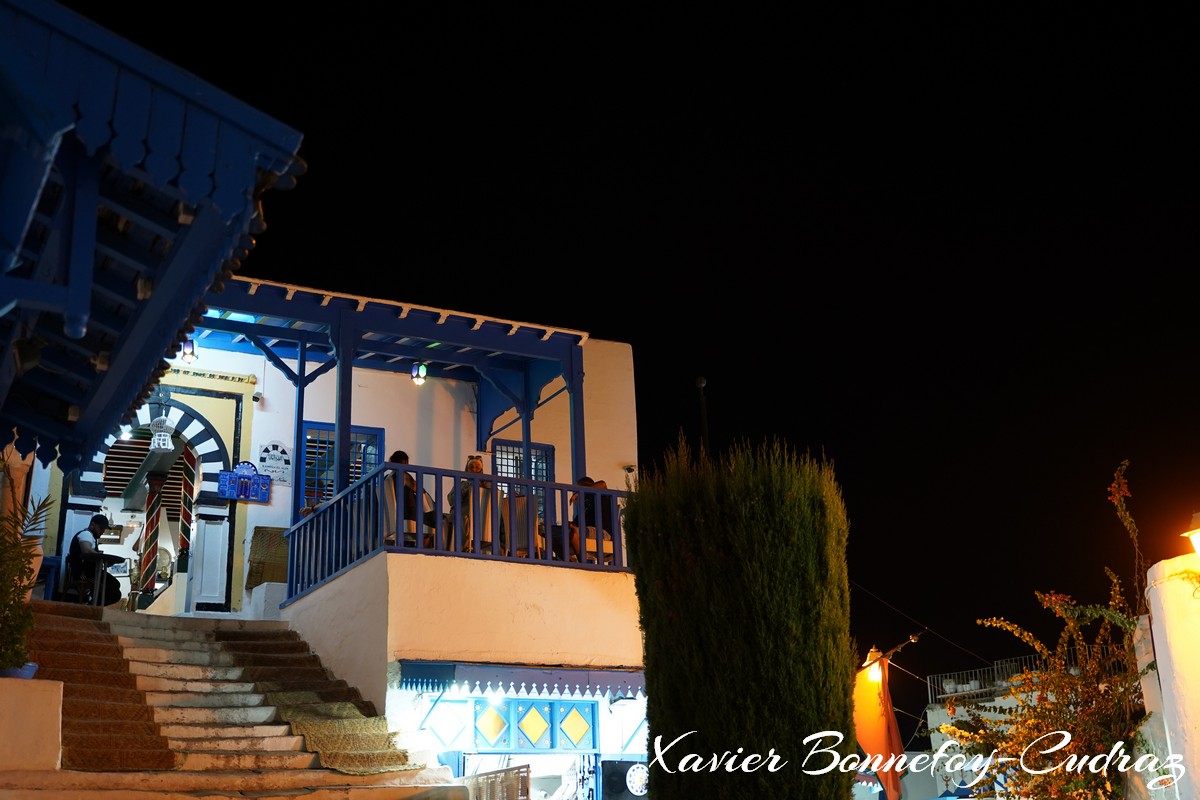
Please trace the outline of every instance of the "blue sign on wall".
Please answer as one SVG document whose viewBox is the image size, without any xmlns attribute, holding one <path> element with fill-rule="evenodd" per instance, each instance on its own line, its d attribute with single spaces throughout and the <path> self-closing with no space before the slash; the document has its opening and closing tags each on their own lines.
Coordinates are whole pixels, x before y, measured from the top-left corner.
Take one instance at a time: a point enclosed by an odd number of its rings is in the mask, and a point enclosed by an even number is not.
<svg viewBox="0 0 1200 800">
<path fill-rule="evenodd" d="M 259 475 L 254 465 L 250 462 L 239 462 L 232 471 L 219 471 L 218 476 L 218 496 L 225 499 L 267 503 L 269 501 L 271 485 L 271 478 L 267 475 Z"/>
</svg>

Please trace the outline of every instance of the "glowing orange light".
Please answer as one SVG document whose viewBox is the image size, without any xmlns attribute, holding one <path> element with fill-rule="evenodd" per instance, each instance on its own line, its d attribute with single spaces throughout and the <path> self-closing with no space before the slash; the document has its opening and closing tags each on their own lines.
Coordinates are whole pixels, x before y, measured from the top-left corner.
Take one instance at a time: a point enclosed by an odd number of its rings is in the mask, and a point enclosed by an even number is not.
<svg viewBox="0 0 1200 800">
<path fill-rule="evenodd" d="M 883 654 L 877 648 L 873 646 L 869 652 L 867 659 L 862 666 L 869 666 L 868 677 L 871 682 L 878 683 L 882 683 L 882 669 L 880 663 Z"/>
</svg>

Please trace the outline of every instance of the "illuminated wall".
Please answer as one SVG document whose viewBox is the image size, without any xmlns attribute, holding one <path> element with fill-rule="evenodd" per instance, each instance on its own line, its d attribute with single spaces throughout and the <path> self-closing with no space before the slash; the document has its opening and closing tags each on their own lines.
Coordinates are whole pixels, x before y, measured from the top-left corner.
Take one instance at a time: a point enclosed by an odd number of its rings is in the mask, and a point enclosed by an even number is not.
<svg viewBox="0 0 1200 800">
<path fill-rule="evenodd" d="M 1157 712 L 1170 752 L 1182 756 L 1185 773 L 1174 788 L 1178 795 L 1162 793 L 1153 797 L 1176 797 L 1186 800 L 1200 796 L 1200 556 L 1190 554 L 1156 563 L 1147 573 L 1147 597 L 1150 613 L 1153 654 L 1157 669 L 1157 688 L 1161 695 L 1161 708 L 1153 708 L 1153 691 L 1146 691 L 1148 711 Z"/>
</svg>

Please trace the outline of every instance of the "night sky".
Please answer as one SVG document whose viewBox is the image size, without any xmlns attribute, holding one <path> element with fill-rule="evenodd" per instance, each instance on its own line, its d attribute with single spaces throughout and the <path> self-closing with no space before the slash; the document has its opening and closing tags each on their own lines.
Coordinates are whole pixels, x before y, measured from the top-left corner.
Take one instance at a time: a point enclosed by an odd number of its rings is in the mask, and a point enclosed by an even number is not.
<svg viewBox="0 0 1200 800">
<path fill-rule="evenodd" d="M 1200 507 L 1196 153 L 1182 12 L 1083 9 L 1079 16 L 930 4 L 818 16 L 527 5 L 483 8 L 440 2 L 349 6 L 340 18 L 267 3 L 210 2 L 191 7 L 185 21 L 176 6 L 73 2 L 93 19 L 302 132 L 308 171 L 294 190 L 264 196 L 267 227 L 241 275 L 577 329 L 634 346 L 640 461 L 651 464 L 682 434 L 700 441 L 702 375 L 711 448 L 775 437 L 833 463 L 851 521 L 852 630 L 860 650 L 887 649 L 928 628 L 895 658 L 892 687 L 906 739 L 925 704 L 924 685 L 909 675 L 972 669 L 1024 651 L 1012 636 L 975 625 L 978 617 L 1006 616 L 1050 637 L 1058 632 L 1032 593 L 1055 589 L 1092 604 L 1107 600 L 1106 565 L 1131 586 L 1133 548 L 1105 493 L 1124 459 L 1147 564 L 1189 552 L 1180 534 Z"/>
</svg>

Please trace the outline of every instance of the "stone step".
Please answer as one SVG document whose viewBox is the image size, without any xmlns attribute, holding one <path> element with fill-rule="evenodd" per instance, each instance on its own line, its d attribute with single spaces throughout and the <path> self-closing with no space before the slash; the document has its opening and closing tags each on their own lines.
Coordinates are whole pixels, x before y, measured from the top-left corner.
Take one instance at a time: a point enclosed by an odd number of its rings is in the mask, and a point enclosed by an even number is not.
<svg viewBox="0 0 1200 800">
<path fill-rule="evenodd" d="M 321 767 L 319 756 L 315 753 L 299 750 L 265 750 L 255 751 L 193 750 L 189 749 L 182 752 L 180 769 L 195 772 L 252 770 L 250 771 L 316 769 Z"/>
<path fill-rule="evenodd" d="M 222 630 L 208 626 L 198 626 L 194 624 L 179 626 L 146 626 L 135 620 L 131 621 L 127 619 L 106 620 L 107 627 L 116 636 L 125 636 L 166 642 L 171 641 L 301 641 L 299 635 L 288 628 L 266 629 L 238 629 Z M 182 620 L 186 618 L 171 618 Z"/>
<path fill-rule="evenodd" d="M 305 642 L 296 640 L 244 640 L 228 641 L 190 637 L 175 639 L 158 639 L 139 636 L 117 635 L 115 641 L 124 651 L 135 650 L 158 650 L 188 652 L 215 652 L 251 655 L 262 654 L 278 656 L 293 655 L 305 657 L 313 655 Z M 62 641 L 67 642 L 68 638 L 64 636 Z"/>
<path fill-rule="evenodd" d="M 145 692 L 145 701 L 148 705 L 162 707 L 187 708 L 248 707 L 256 707 L 266 705 L 266 697 L 263 693 L 249 692 L 215 692 L 211 691 L 167 692 Z"/>
<path fill-rule="evenodd" d="M 160 724 L 157 731 L 169 740 L 195 740 L 215 738 L 277 738 L 291 735 L 291 726 L 286 723 L 276 723 L 233 725 L 177 722 Z"/>
<path fill-rule="evenodd" d="M 263 669 L 254 665 L 219 666 L 196 664 L 180 664 L 131 661 L 128 665 L 128 671 L 134 675 L 185 680 L 243 681 L 256 681 L 260 675 L 281 681 L 290 680 L 331 680 L 329 674 L 321 664 L 307 662 L 300 666 L 279 666 Z"/>
<path fill-rule="evenodd" d="M 188 651 L 200 651 L 209 652 L 218 647 L 217 643 L 212 639 L 197 638 L 191 635 L 186 638 L 171 639 L 148 638 L 141 636 L 115 633 L 117 642 L 124 650 L 133 649 L 154 649 Z"/>
<path fill-rule="evenodd" d="M 136 687 L 145 692 L 160 692 L 164 693 L 177 692 L 240 693 L 249 693 L 256 691 L 256 683 L 250 681 L 228 680 L 194 679 L 184 679 L 142 675 L 134 676 Z"/>
<path fill-rule="evenodd" d="M 468 787 L 460 785 L 442 785 L 453 780 L 447 777 L 439 784 L 413 783 L 414 777 L 405 772 L 365 776 L 342 775 L 323 770 L 295 770 L 269 773 L 244 772 L 200 773 L 180 771 L 158 772 L 88 773 L 69 771 L 37 772 L 0 772 L 0 796 L 7 800 L 226 800 L 252 798 L 263 800 L 300 796 L 306 800 L 470 800 Z"/>
<path fill-rule="evenodd" d="M 170 748 L 179 751 L 223 751 L 230 750 L 237 751 L 299 751 L 304 749 L 305 742 L 303 736 L 296 735 L 258 736 L 239 736 L 222 734 L 206 737 L 166 737 Z M 188 726 L 169 726 L 173 728 L 182 728 Z M 223 729 L 215 728 L 218 732 Z"/>
<path fill-rule="evenodd" d="M 259 706 L 255 707 L 222 707 L 200 708 L 178 707 L 151 707 L 152 715 L 155 721 L 161 724 L 201 724 L 258 725 L 280 721 L 275 706 Z"/>
<path fill-rule="evenodd" d="M 231 617 L 165 616 L 105 607 L 101 616 L 102 620 L 112 626 L 129 626 L 145 631 L 177 631 L 218 632 L 232 634 L 240 632 L 279 632 L 294 634 L 287 622 L 282 620 L 253 620 Z"/>
<path fill-rule="evenodd" d="M 316 666 L 320 664 L 319 658 L 313 653 L 272 653 L 268 652 L 242 653 L 213 648 L 195 649 L 187 649 L 152 647 L 126 647 L 123 652 L 125 658 L 132 662 L 138 661 L 155 663 L 188 664 L 206 666 L 246 666 L 250 665 L 291 666 Z"/>
<path fill-rule="evenodd" d="M 45 641 L 38 641 L 29 648 L 34 653 L 61 653 L 75 655 L 83 655 L 101 658 L 121 658 L 122 651 L 118 643 L 110 638 L 104 639 L 97 637 L 72 642 L 68 639 Z"/>
<path fill-rule="evenodd" d="M 467 787 L 456 784 L 447 767 L 399 769 L 367 775 L 352 775 L 321 767 L 320 758 L 280 715 L 280 706 L 302 706 L 321 718 L 369 712 L 357 690 L 333 676 L 285 622 L 199 617 L 163 617 L 136 612 L 35 602 L 36 644 L 64 683 L 64 770 L 0 773 L 0 799 L 9 800 L 226 800 L 250 798 L 301 797 L 310 800 L 468 800 Z"/>
<path fill-rule="evenodd" d="M 178 678 L 153 675 L 132 675 L 131 686 L 145 692 L 173 692 L 254 693 L 309 691 L 319 694 L 342 696 L 354 692 L 345 681 L 326 678 L 289 681 L 255 681 L 224 679 Z"/>
<path fill-rule="evenodd" d="M 188 664 L 162 663 L 142 661 L 131 661 L 128 666 L 129 671 L 136 676 L 183 680 L 241 681 L 246 670 L 240 666 L 219 666 Z"/>
</svg>

